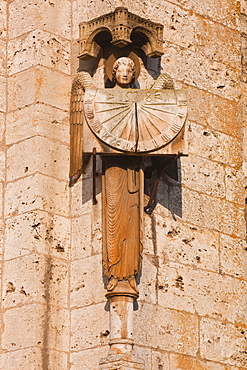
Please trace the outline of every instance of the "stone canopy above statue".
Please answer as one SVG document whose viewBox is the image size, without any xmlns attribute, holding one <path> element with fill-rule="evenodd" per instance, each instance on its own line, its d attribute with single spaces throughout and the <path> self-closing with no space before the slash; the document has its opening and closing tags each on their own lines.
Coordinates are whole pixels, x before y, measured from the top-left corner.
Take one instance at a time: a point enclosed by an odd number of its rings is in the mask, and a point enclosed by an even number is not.
<svg viewBox="0 0 247 370">
<path fill-rule="evenodd" d="M 101 43 L 107 41 L 120 48 L 124 47 L 131 44 L 136 45 L 142 49 L 148 57 L 156 58 L 163 55 L 163 25 L 142 18 L 128 11 L 127 8 L 121 7 L 115 9 L 115 11 L 101 16 L 90 21 L 80 23 L 80 51 L 79 58 L 83 60 L 89 60 L 97 57 Z"/>
</svg>

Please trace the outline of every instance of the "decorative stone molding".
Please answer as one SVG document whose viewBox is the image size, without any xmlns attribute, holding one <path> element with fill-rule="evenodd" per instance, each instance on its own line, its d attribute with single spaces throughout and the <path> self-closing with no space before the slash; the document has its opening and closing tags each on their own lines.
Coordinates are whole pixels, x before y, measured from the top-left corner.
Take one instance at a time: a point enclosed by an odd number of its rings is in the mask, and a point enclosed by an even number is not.
<svg viewBox="0 0 247 370">
<path fill-rule="evenodd" d="M 138 39 L 143 41 L 142 42 L 141 48 L 148 57 L 158 57 L 163 55 L 163 25 L 140 17 L 128 11 L 127 8 L 119 7 L 113 12 L 103 15 L 88 22 L 84 22 L 80 23 L 80 52 L 79 59 L 88 60 L 97 57 L 100 47 L 99 43 L 100 39 L 105 39 L 114 45 L 121 48 L 132 43 L 134 35 L 139 35 Z"/>
<path fill-rule="evenodd" d="M 141 359 L 137 357 L 132 354 L 119 354 L 117 355 L 111 355 L 107 357 L 100 360 L 100 370 L 138 370 L 144 370 L 144 363 Z"/>
</svg>

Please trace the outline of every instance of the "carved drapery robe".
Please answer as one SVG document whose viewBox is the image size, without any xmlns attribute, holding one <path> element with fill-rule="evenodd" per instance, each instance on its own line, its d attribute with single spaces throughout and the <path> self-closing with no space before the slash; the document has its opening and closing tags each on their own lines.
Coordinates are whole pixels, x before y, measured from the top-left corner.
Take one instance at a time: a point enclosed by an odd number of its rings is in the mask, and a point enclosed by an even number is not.
<svg viewBox="0 0 247 370">
<path fill-rule="evenodd" d="M 105 274 L 109 279 L 113 277 L 119 280 L 125 280 L 134 277 L 140 273 L 141 265 L 142 243 L 142 226 L 143 194 L 143 174 L 142 169 L 138 167 L 139 161 L 131 164 L 129 159 L 108 159 L 106 161 L 103 182 L 103 210 L 104 214 L 103 259 Z"/>
</svg>

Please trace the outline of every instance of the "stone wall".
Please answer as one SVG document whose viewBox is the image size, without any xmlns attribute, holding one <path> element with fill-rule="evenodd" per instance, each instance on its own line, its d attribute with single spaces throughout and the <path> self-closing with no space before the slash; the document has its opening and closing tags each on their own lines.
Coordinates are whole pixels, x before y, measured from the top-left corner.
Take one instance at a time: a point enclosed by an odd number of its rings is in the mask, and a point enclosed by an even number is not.
<svg viewBox="0 0 247 370">
<path fill-rule="evenodd" d="M 6 44 L 2 76 L 7 82 L 1 97 L 7 96 L 6 105 L 1 104 L 1 117 L 5 115 L 2 144 L 3 151 L 1 157 L 5 158 L 3 176 L 3 191 L 4 201 L 2 217 L 4 221 L 4 237 L 2 267 L 2 294 L 1 369 L 67 369 L 69 346 L 69 259 L 70 235 L 68 173 L 69 100 L 71 80 L 71 68 L 70 64 L 71 52 L 71 2 L 66 0 L 52 1 L 16 0 L 18 1 L 1 1 L 1 20 L 5 21 L 1 37 Z"/>
<path fill-rule="evenodd" d="M 247 159 L 247 154 L 243 152 L 243 115 L 246 102 L 245 54 L 247 5 L 234 0 L 222 1 L 211 0 L 137 1 L 27 0 L 2 1 L 0 3 L 0 73 L 1 87 L 0 106 L 1 164 L 0 178 L 2 197 L 0 226 L 3 231 L 1 252 L 2 286 L 0 348 L 0 368 L 4 370 L 40 369 L 61 370 L 98 369 L 99 358 L 107 355 L 108 345 L 109 315 L 102 276 L 101 163 L 98 159 L 97 178 L 97 205 L 92 206 L 92 177 L 91 164 L 80 181 L 72 189 L 68 188 L 69 108 L 71 81 L 79 66 L 78 53 L 79 22 L 88 20 L 113 10 L 118 6 L 126 6 L 132 12 L 164 25 L 164 55 L 161 59 L 161 67 L 174 78 L 176 88 L 186 89 L 189 100 L 188 132 L 189 136 L 189 157 L 181 157 L 178 183 L 164 175 L 158 189 L 155 210 L 150 214 L 145 214 L 145 237 L 142 274 L 139 285 L 140 297 L 135 307 L 134 335 L 137 355 L 145 360 L 146 370 L 247 370 L 246 341 L 246 260 L 244 209 L 244 174 L 242 165 Z M 101 60 L 94 81 L 100 85 L 104 60 Z M 145 72 L 141 78 L 141 88 L 145 85 Z M 146 187 L 147 194 L 151 185 L 148 181 Z M 241 49 L 244 57 L 241 65 Z"/>
</svg>

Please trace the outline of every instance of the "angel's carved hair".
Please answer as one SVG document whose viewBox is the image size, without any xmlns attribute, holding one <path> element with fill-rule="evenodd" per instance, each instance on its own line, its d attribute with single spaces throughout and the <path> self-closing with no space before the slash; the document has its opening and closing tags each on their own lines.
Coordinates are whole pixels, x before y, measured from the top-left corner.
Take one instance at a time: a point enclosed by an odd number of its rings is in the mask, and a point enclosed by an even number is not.
<svg viewBox="0 0 247 370">
<path fill-rule="evenodd" d="M 117 59 L 113 65 L 112 74 L 112 79 L 114 83 L 116 80 L 116 73 L 118 68 L 121 64 L 129 66 L 132 68 L 132 81 L 134 80 L 135 76 L 135 66 L 134 62 L 131 58 L 125 57 L 121 57 Z"/>
</svg>

